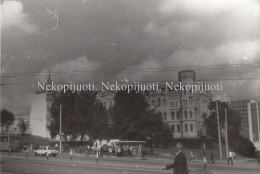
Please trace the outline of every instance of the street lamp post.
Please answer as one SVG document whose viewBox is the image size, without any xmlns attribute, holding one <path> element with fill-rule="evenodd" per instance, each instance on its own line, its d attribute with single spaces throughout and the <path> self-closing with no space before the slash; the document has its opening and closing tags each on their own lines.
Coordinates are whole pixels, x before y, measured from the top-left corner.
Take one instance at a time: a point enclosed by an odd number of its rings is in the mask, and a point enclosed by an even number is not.
<svg viewBox="0 0 260 174">
<path fill-rule="evenodd" d="M 218 132 L 218 139 L 219 145 L 220 159 L 222 159 L 222 144 L 221 143 L 223 142 L 221 142 L 220 127 L 219 115 L 218 108 L 218 101 L 216 101 L 216 106 L 217 118 Z"/>
</svg>

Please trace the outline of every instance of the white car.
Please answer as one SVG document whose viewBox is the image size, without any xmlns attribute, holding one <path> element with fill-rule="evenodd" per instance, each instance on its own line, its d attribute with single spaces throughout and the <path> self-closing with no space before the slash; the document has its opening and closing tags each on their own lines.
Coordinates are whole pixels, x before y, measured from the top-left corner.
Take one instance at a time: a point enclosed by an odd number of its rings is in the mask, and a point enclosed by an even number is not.
<svg viewBox="0 0 260 174">
<path fill-rule="evenodd" d="M 55 156 L 59 153 L 58 152 L 55 148 L 48 146 L 40 146 L 39 148 L 34 151 L 35 155 L 38 156 L 36 155 L 41 155 L 48 156 L 46 155 L 51 156 L 49 155 Z"/>
</svg>

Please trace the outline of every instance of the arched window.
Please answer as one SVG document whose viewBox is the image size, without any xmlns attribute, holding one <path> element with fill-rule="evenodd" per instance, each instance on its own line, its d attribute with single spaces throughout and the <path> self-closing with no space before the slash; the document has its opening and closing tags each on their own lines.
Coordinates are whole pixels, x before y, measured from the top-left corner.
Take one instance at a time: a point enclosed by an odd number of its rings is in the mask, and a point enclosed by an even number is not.
<svg viewBox="0 0 260 174">
<path fill-rule="evenodd" d="M 180 125 L 178 123 L 177 128 L 177 132 L 180 132 Z"/>
<path fill-rule="evenodd" d="M 161 99 L 159 98 L 157 99 L 158 105 L 159 107 L 161 104 Z"/>
<path fill-rule="evenodd" d="M 185 132 L 188 132 L 188 126 L 189 125 L 185 124 Z"/>
<path fill-rule="evenodd" d="M 163 99 L 163 104 L 164 106 L 167 105 L 167 100 L 165 99 Z"/>
<path fill-rule="evenodd" d="M 163 116 L 161 111 L 158 112 L 158 113 L 161 118 L 162 120 L 163 118 Z"/>
<path fill-rule="evenodd" d="M 177 111 L 177 119 L 180 119 L 180 111 Z"/>
<path fill-rule="evenodd" d="M 190 111 L 190 118 L 194 117 L 193 116 L 193 113 L 191 109 Z"/>
<path fill-rule="evenodd" d="M 167 120 L 167 114 L 168 113 L 164 112 L 164 120 Z"/>
<path fill-rule="evenodd" d="M 193 132 L 193 124 L 190 124 L 190 131 Z"/>
<path fill-rule="evenodd" d="M 187 120 L 187 113 L 188 115 L 187 110 L 184 111 L 185 117 Z"/>
<path fill-rule="evenodd" d="M 174 133 L 175 131 L 175 125 L 171 125 L 171 128 Z"/>
<path fill-rule="evenodd" d="M 174 111 L 171 111 L 171 120 L 174 120 L 175 119 L 175 115 Z"/>
</svg>

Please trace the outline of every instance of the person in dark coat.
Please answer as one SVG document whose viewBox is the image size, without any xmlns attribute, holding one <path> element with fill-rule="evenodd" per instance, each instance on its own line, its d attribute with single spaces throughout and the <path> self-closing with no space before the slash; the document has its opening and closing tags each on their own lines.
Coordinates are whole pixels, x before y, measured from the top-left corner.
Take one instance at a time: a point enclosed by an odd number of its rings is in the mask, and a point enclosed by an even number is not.
<svg viewBox="0 0 260 174">
<path fill-rule="evenodd" d="M 168 170 L 173 168 L 174 174 L 188 174 L 187 163 L 187 159 L 185 155 L 182 151 L 183 145 L 180 143 L 178 143 L 175 147 L 177 154 L 176 152 L 176 156 L 174 162 L 174 163 L 164 166 L 166 167 L 162 169 L 166 170 L 164 169 Z"/>
</svg>

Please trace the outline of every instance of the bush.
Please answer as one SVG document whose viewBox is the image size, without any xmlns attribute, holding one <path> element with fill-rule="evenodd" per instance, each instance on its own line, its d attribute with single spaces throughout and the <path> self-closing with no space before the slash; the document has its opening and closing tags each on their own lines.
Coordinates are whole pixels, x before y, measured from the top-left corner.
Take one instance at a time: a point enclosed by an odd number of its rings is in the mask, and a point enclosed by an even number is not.
<svg viewBox="0 0 260 174">
<path fill-rule="evenodd" d="M 237 153 L 243 156 L 250 157 L 254 157 L 255 155 L 255 151 L 256 149 L 253 144 L 250 140 L 239 135 L 240 136 L 236 136 L 238 137 L 232 139 L 230 143 L 230 145 L 236 153 Z"/>
</svg>

